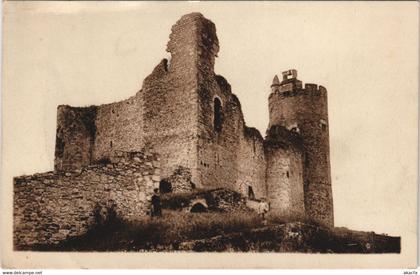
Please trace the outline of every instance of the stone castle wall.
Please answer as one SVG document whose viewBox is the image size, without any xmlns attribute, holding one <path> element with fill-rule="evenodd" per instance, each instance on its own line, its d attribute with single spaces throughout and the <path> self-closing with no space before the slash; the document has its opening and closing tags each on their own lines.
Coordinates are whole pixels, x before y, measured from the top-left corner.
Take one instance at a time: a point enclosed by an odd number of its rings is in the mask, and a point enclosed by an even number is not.
<svg viewBox="0 0 420 275">
<path fill-rule="evenodd" d="M 143 98 L 140 90 L 137 95 L 126 100 L 119 102 L 97 106 L 83 107 L 73 107 L 65 105 L 58 106 L 57 114 L 57 127 L 55 161 L 55 169 L 63 171 L 72 169 L 76 169 L 96 162 L 100 160 L 108 159 L 115 151 L 139 151 L 144 147 L 143 130 Z"/>
<path fill-rule="evenodd" d="M 198 164 L 199 182 L 209 186 L 229 188 L 248 196 L 248 186 L 252 186 L 255 196 L 260 198 L 266 196 L 265 183 L 265 162 L 262 148 L 263 144 L 261 134 L 256 130 L 251 131 L 246 127 L 239 99 L 231 92 L 231 87 L 224 77 L 215 74 L 214 69 L 215 58 L 219 49 L 219 46 L 214 24 L 210 21 L 201 19 L 197 46 L 198 60 L 197 67 L 198 91 Z M 216 101 L 221 104 L 220 113 L 220 123 L 216 123 L 216 111 L 217 105 Z"/>
<path fill-rule="evenodd" d="M 93 161 L 96 161 L 109 158 L 116 151 L 139 151 L 144 147 L 143 130 L 144 132 L 143 119 L 143 102 L 142 91 L 139 91 L 136 95 L 126 100 L 110 104 L 98 106 L 95 120 L 96 132 L 93 154 Z"/>
<path fill-rule="evenodd" d="M 114 205 L 117 215 L 126 220 L 133 220 L 146 215 L 150 207 L 150 200 L 154 187 L 159 185 L 160 175 L 158 157 L 154 154 L 144 152 L 118 152 L 110 159 L 111 163 L 87 166 L 80 169 L 63 172 L 50 172 L 14 178 L 14 242 L 16 249 L 39 243 L 43 244 L 56 243 L 69 237 L 84 234 L 95 221 L 95 209 L 106 209 Z"/>
<path fill-rule="evenodd" d="M 297 217 L 301 218 L 305 217 L 304 189 L 303 182 L 303 167 L 304 149 L 299 135 L 292 133 L 285 128 L 280 126 L 272 126 L 268 132 L 268 136 L 265 142 L 265 153 L 267 160 L 266 178 L 267 182 L 267 192 L 271 210 L 278 215 L 286 217 Z"/>
<path fill-rule="evenodd" d="M 163 60 L 145 80 L 143 84 L 145 108 L 144 112 L 145 138 L 148 145 L 154 147 L 161 157 L 162 161 L 162 176 L 169 176 L 179 166 L 190 169 L 193 181 L 197 182 L 197 116 L 197 81 L 196 76 L 197 72 L 195 63 L 197 59 L 194 41 L 195 41 L 196 31 L 193 17 L 182 19 L 172 28 L 171 38 L 168 44 L 168 50 L 171 54 L 171 61 Z M 185 32 L 181 32 L 183 25 Z"/>
<path fill-rule="evenodd" d="M 96 128 L 95 123 L 97 108 L 94 106 L 81 108 L 75 107 L 71 107 L 66 105 L 62 105 L 57 107 L 57 125 L 56 136 L 55 159 L 54 166 L 56 170 L 68 170 L 80 168 L 91 163 L 92 159 L 92 154 L 95 142 Z"/>
<path fill-rule="evenodd" d="M 239 103 L 236 98 L 230 91 L 228 86 L 220 86 L 214 77 L 210 76 L 201 83 L 201 87 L 199 91 L 199 126 L 198 145 L 201 182 L 217 187 L 226 187 L 235 190 L 235 183 L 238 177 L 238 154 L 240 147 L 239 141 L 242 133 L 243 121 Z M 221 104 L 220 116 L 221 118 L 220 127 L 217 131 L 214 122 L 214 116 L 215 100 L 219 100 Z"/>
<path fill-rule="evenodd" d="M 325 225 L 332 226 L 334 222 L 333 219 L 333 209 L 330 168 L 329 149 L 328 117 L 327 96 L 327 92 L 324 87 L 311 84 L 306 84 L 304 89 L 294 89 L 289 87 L 286 91 L 276 91 L 270 94 L 269 100 L 270 116 L 270 126 L 277 125 L 283 126 L 288 129 L 297 127 L 300 135 L 304 142 L 305 151 L 304 168 L 304 173 L 303 177 L 304 181 L 305 207 L 308 218 Z"/>
<path fill-rule="evenodd" d="M 240 150 L 238 156 L 238 177 L 236 185 L 241 189 L 237 190 L 242 194 L 249 195 L 249 187 L 251 187 L 256 199 L 263 198 L 267 198 L 266 171 L 266 158 L 264 150 L 264 141 L 259 131 L 254 128 L 249 128 L 245 126 L 243 135 L 240 139 Z"/>
<path fill-rule="evenodd" d="M 80 168 L 90 164 L 107 160 L 117 150 L 136 151 L 145 146 L 154 149 L 161 157 L 161 178 L 169 178 L 180 166 L 191 178 L 191 184 L 197 187 L 222 187 L 232 189 L 248 197 L 251 189 L 256 199 L 268 197 L 278 212 L 292 211 L 299 213 L 306 211 L 309 216 L 326 225 L 333 225 L 332 197 L 329 160 L 328 119 L 326 89 L 309 83 L 302 89 L 301 81 L 290 79 L 281 84 L 277 81 L 278 91 L 271 93 L 269 100 L 270 116 L 269 133 L 272 127 L 282 126 L 286 132 L 272 136 L 268 135 L 265 140 L 257 130 L 246 126 L 239 99 L 232 93 L 229 83 L 221 76 L 215 74 L 214 66 L 219 47 L 215 25 L 197 12 L 183 16 L 173 27 L 166 50 L 171 54 L 170 60 L 163 59 L 143 82 L 142 88 L 134 97 L 117 103 L 81 108 L 60 106 L 58 110 L 57 141 L 55 167 L 57 171 Z M 294 127 L 298 128 L 305 145 L 288 141 L 292 134 L 286 134 Z M 183 189 L 188 188 L 189 182 L 185 181 Z M 305 199 L 302 206 L 302 193 Z M 284 178 L 288 171 L 290 177 Z"/>
<path fill-rule="evenodd" d="M 240 103 L 236 96 L 230 91 L 230 86 L 222 76 L 211 76 L 202 83 L 199 96 L 200 109 L 199 114 L 199 128 L 198 152 L 201 182 L 216 187 L 226 187 L 248 196 L 248 187 L 252 187 L 254 193 L 256 198 L 266 197 L 265 176 L 266 166 L 263 145 L 263 139 L 258 130 L 246 127 Z M 221 125 L 219 130 L 216 129 L 215 122 L 215 100 L 221 101 Z"/>
<path fill-rule="evenodd" d="M 197 161 L 196 157 L 197 147 L 196 135 L 197 121 L 197 82 L 196 77 L 197 71 L 196 67 L 197 58 L 195 41 L 197 41 L 196 18 L 182 17 L 173 27 L 167 47 L 167 51 L 172 55 L 170 61 L 164 59 L 145 80 L 143 84 L 145 108 L 144 113 L 145 139 L 149 145 L 154 147 L 161 156 L 162 162 L 162 176 L 168 177 L 180 166 L 190 169 L 194 183 L 196 180 L 196 173 Z"/>
</svg>

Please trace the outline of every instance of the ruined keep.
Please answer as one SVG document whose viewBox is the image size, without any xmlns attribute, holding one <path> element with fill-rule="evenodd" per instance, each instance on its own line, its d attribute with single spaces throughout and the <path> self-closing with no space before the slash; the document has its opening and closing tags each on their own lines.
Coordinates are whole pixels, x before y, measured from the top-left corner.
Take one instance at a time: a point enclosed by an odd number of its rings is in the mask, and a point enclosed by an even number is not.
<svg viewBox="0 0 420 275">
<path fill-rule="evenodd" d="M 269 125 L 264 139 L 257 129 L 246 126 L 239 100 L 233 93 L 227 80 L 214 72 L 215 59 L 219 50 L 219 45 L 215 25 L 199 13 L 191 13 L 183 16 L 172 28 L 167 50 L 171 55 L 170 60 L 163 59 L 143 82 L 141 90 L 131 98 L 115 103 L 86 107 L 58 106 L 55 158 L 55 173 L 63 173 L 85 169 L 95 169 L 81 178 L 96 178 L 97 168 L 85 168 L 100 163 L 113 163 L 116 152 L 142 152 L 150 150 L 159 158 L 158 176 L 164 184 L 171 184 L 171 179 L 176 179 L 183 187 L 165 187 L 169 190 L 187 190 L 191 187 L 221 187 L 234 190 L 251 199 L 266 198 L 270 204 L 270 211 L 283 215 L 304 217 L 330 227 L 334 226 L 330 168 L 327 92 L 324 87 L 313 84 L 303 84 L 297 77 L 296 69 L 282 72 L 282 79 L 274 77 L 269 98 Z M 138 171 L 136 166 L 132 172 L 145 179 L 145 188 L 131 185 L 134 190 L 151 190 L 153 183 L 147 184 L 147 176 Z M 15 179 L 15 186 L 26 181 L 23 177 Z M 107 190 L 114 187 L 105 184 L 100 190 Z M 121 177 L 130 179 L 132 174 Z M 32 177 L 31 181 L 43 181 Z M 46 181 L 48 185 L 53 179 Z"/>
<path fill-rule="evenodd" d="M 162 177 L 168 177 L 180 166 L 188 169 L 191 174 L 191 181 L 197 186 L 226 187 L 257 198 L 268 197 L 273 210 L 288 213 L 304 214 L 313 219 L 329 226 L 333 226 L 333 214 L 330 171 L 327 96 L 326 88 L 309 83 L 303 87 L 295 69 L 284 72 L 281 81 L 275 75 L 269 98 L 269 109 L 270 119 L 265 140 L 257 129 L 246 127 L 238 98 L 231 91 L 230 84 L 221 76 L 214 73 L 214 66 L 219 47 L 215 25 L 197 12 L 183 16 L 173 27 L 166 50 L 172 55 L 170 61 L 163 59 L 144 81 L 141 90 L 133 97 L 117 103 L 80 108 L 59 105 L 55 161 L 55 169 L 60 170 L 79 168 L 110 157 L 115 150 L 134 151 L 139 150 L 145 146 L 153 147 L 160 156 L 162 164 Z"/>
</svg>

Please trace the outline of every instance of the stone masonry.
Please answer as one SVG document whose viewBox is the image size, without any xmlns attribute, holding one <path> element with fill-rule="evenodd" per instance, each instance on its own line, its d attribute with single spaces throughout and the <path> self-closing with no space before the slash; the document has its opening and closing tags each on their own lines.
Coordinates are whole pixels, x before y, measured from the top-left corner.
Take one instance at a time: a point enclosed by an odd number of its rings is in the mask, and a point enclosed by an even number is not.
<svg viewBox="0 0 420 275">
<path fill-rule="evenodd" d="M 256 199 L 267 198 L 271 204 L 273 211 L 286 214 L 296 213 L 328 226 L 333 226 L 333 211 L 329 155 L 327 93 L 324 87 L 311 84 L 303 85 L 297 78 L 297 70 L 284 71 L 281 82 L 275 75 L 268 102 L 270 119 L 265 139 L 255 128 L 246 127 L 239 100 L 233 93 L 227 80 L 213 71 L 219 47 L 215 25 L 198 13 L 192 13 L 182 17 L 172 28 L 166 50 L 172 55 L 170 60 L 163 59 L 144 81 L 141 90 L 133 97 L 125 101 L 104 105 L 81 108 L 66 106 L 58 106 L 57 146 L 55 164 L 57 170 L 81 167 L 108 157 L 115 150 L 138 150 L 146 146 L 153 148 L 161 156 L 162 178 L 170 177 L 179 166 L 189 170 L 193 184 L 198 187 L 219 187 L 228 188 Z"/>
<path fill-rule="evenodd" d="M 148 152 L 121 152 L 117 151 L 114 156 L 110 158 L 109 162 L 86 166 L 80 169 L 63 172 L 56 171 L 14 178 L 14 246 L 20 248 L 30 245 L 56 243 L 68 237 L 81 235 L 87 231 L 91 225 L 95 223 L 95 209 L 106 211 L 112 207 L 123 220 L 134 220 L 147 214 L 150 208 L 150 202 L 153 191 L 159 184 L 160 178 L 160 167 L 157 156 Z"/>
<path fill-rule="evenodd" d="M 225 78 L 214 73 L 214 66 L 219 48 L 215 25 L 199 13 L 192 13 L 183 16 L 172 28 L 167 49 L 171 56 L 170 60 L 163 59 L 143 82 L 141 89 L 132 97 L 123 101 L 104 105 L 84 107 L 57 106 L 57 128 L 54 172 L 15 179 L 15 225 L 15 229 L 23 233 L 16 242 L 25 242 L 26 236 L 39 234 L 38 227 L 49 225 L 43 236 L 32 236 L 38 240 L 56 240 L 60 235 L 81 233 L 92 218 L 90 211 L 94 205 L 112 197 L 121 215 L 125 217 L 145 214 L 145 203 L 150 194 L 153 184 L 160 186 L 156 179 L 160 176 L 167 185 L 172 180 L 174 185 L 168 189 L 174 192 L 185 192 L 194 187 L 226 188 L 238 192 L 251 199 L 268 199 L 272 211 L 281 215 L 302 216 L 329 227 L 334 226 L 330 170 L 327 92 L 324 87 L 313 84 L 302 85 L 295 70 L 284 71 L 280 82 L 278 75 L 274 77 L 268 101 L 269 111 L 269 124 L 265 138 L 257 129 L 246 126 L 239 99 L 232 93 L 230 85 Z M 121 167 L 114 162 L 116 153 L 141 151 L 145 154 L 144 148 L 149 148 L 160 157 L 160 168 L 159 172 L 141 162 L 127 160 Z M 75 227 L 60 227 L 77 220 L 81 222 Z M 26 219 L 29 223 L 20 223 L 21 219 Z"/>
</svg>

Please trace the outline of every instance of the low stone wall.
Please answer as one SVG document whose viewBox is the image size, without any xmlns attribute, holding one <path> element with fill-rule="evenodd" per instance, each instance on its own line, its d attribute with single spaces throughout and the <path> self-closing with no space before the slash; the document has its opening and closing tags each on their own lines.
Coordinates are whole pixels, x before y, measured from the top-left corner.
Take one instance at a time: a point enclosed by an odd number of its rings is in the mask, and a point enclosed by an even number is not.
<svg viewBox="0 0 420 275">
<path fill-rule="evenodd" d="M 160 175 L 159 160 L 155 153 L 144 152 L 116 152 L 114 156 L 103 163 L 89 166 L 76 170 L 64 172 L 50 172 L 28 176 L 14 177 L 14 243 L 15 249 L 21 249 L 36 244 L 47 244 L 56 243 L 69 237 L 84 234 L 97 220 L 95 213 L 99 211 L 103 214 L 104 210 L 113 208 L 122 220 L 133 220 L 147 214 L 150 207 L 150 201 L 154 188 L 159 187 Z"/>
</svg>

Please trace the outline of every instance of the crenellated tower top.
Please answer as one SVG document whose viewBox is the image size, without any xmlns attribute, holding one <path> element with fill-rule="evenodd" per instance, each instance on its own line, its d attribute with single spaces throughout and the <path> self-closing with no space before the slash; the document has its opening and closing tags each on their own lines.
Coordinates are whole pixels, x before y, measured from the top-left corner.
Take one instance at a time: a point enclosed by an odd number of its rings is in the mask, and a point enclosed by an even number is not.
<svg viewBox="0 0 420 275">
<path fill-rule="evenodd" d="M 294 68 L 283 72 L 281 83 L 277 75 L 274 77 L 269 98 L 269 124 L 267 132 L 268 139 L 274 139 L 273 133 L 280 129 L 288 131 L 301 138 L 305 154 L 303 180 L 304 178 L 305 204 L 305 209 L 308 218 L 318 223 L 329 226 L 333 226 L 334 222 L 331 183 L 329 151 L 328 116 L 327 95 L 327 91 L 324 87 L 308 83 L 302 86 L 302 81 L 297 79 L 297 72 Z"/>
</svg>

